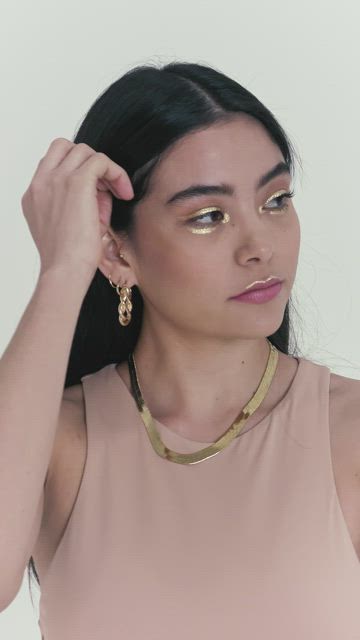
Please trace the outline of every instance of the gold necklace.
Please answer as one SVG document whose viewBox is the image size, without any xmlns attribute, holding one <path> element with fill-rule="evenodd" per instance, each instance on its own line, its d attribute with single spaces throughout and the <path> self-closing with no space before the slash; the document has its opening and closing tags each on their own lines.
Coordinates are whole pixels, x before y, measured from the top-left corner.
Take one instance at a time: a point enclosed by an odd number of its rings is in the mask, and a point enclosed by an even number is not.
<svg viewBox="0 0 360 640">
<path fill-rule="evenodd" d="M 128 362 L 132 393 L 145 426 L 151 443 L 156 453 L 160 456 L 172 462 L 183 464 L 195 464 L 214 456 L 231 443 L 233 439 L 239 436 L 247 420 L 261 404 L 268 390 L 276 371 L 279 356 L 277 348 L 267 339 L 270 348 L 269 355 L 265 371 L 258 387 L 254 394 L 228 429 L 213 443 L 198 451 L 190 453 L 179 453 L 169 449 L 163 442 L 148 408 L 145 403 L 140 389 L 134 357 L 131 352 L 128 357 Z"/>
</svg>

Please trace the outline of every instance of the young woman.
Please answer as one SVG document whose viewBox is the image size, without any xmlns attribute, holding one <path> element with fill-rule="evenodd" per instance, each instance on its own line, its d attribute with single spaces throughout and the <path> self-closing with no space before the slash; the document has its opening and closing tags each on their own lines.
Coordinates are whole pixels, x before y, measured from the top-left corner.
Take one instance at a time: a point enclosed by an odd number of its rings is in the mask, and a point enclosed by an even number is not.
<svg viewBox="0 0 360 640">
<path fill-rule="evenodd" d="M 300 356 L 293 346 L 290 307 L 300 248 L 300 222 L 292 201 L 295 149 L 271 112 L 238 82 L 205 65 L 176 62 L 157 68 L 148 64 L 131 70 L 109 87 L 91 107 L 73 141 L 60 138 L 52 142 L 22 200 L 23 211 L 41 256 L 41 268 L 36 290 L 0 363 L 1 413 L 1 507 L 4 514 L 0 548 L 2 609 L 16 596 L 28 561 L 41 587 L 39 623 L 44 640 L 220 638 L 328 640 L 360 638 L 359 381 L 330 373 L 330 369 Z"/>
</svg>

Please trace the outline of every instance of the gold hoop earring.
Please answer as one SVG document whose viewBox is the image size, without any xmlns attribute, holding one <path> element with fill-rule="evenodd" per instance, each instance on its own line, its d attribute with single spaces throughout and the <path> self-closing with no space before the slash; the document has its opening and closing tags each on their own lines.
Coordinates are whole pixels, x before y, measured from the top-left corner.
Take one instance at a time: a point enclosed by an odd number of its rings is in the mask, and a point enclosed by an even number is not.
<svg viewBox="0 0 360 640">
<path fill-rule="evenodd" d="M 132 296 L 132 291 L 131 287 L 123 286 L 120 289 L 120 283 L 116 286 L 112 281 L 110 275 L 108 277 L 111 286 L 115 288 L 117 292 L 120 297 L 120 302 L 118 306 L 119 316 L 119 321 L 122 326 L 126 326 L 130 323 L 131 319 L 132 304 L 131 300 Z"/>
</svg>

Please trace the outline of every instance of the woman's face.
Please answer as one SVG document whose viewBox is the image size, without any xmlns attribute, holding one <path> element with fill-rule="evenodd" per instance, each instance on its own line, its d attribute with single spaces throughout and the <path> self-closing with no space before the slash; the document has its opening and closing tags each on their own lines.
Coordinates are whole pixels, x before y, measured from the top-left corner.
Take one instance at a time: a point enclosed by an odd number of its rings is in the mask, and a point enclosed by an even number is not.
<svg viewBox="0 0 360 640">
<path fill-rule="evenodd" d="M 134 276 L 144 300 L 146 313 L 156 321 L 164 320 L 183 332 L 204 337 L 233 338 L 253 338 L 270 335 L 279 329 L 296 274 L 300 241 L 300 228 L 298 218 L 291 199 L 278 197 L 270 201 L 271 196 L 279 191 L 291 191 L 291 177 L 287 172 L 279 175 L 260 188 L 255 188 L 260 177 L 284 159 L 279 149 L 271 140 L 261 124 L 247 115 L 240 115 L 230 122 L 213 125 L 204 130 L 189 134 L 177 142 L 164 155 L 153 173 L 148 194 L 135 208 L 135 230 L 131 248 Z M 277 297 L 263 304 L 251 304 L 229 299 L 255 280 L 264 279 L 271 274 L 285 280 Z M 227 183 L 233 193 L 210 193 L 171 200 L 176 192 L 186 189 L 191 185 L 223 185 Z M 204 207 L 216 207 L 216 211 L 204 215 L 202 219 L 194 220 Z M 225 213 L 229 215 L 229 221 L 223 222 Z"/>
</svg>

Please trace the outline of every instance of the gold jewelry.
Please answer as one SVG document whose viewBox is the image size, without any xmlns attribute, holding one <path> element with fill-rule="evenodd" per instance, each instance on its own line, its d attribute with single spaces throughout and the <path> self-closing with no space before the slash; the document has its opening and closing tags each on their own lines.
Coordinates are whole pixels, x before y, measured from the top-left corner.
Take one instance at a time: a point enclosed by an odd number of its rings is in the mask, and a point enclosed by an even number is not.
<svg viewBox="0 0 360 640">
<path fill-rule="evenodd" d="M 116 285 L 112 282 L 110 275 L 109 274 L 108 279 L 112 287 L 116 288 L 117 293 L 120 297 L 120 302 L 118 306 L 119 316 L 119 321 L 122 326 L 126 326 L 130 323 L 131 319 L 132 304 L 131 300 L 132 294 L 132 289 L 124 285 L 119 290 L 120 284 Z"/>
<path fill-rule="evenodd" d="M 265 371 L 257 389 L 251 398 L 231 425 L 215 442 L 198 451 L 190 453 L 179 453 L 169 449 L 163 442 L 148 408 L 145 403 L 139 385 L 134 357 L 131 352 L 128 357 L 128 363 L 132 392 L 142 419 L 146 428 L 150 441 L 156 453 L 160 456 L 172 462 L 183 464 L 195 464 L 214 456 L 231 443 L 233 439 L 239 436 L 247 420 L 261 404 L 268 390 L 276 371 L 279 356 L 277 348 L 267 339 L 270 348 L 269 355 Z"/>
</svg>

